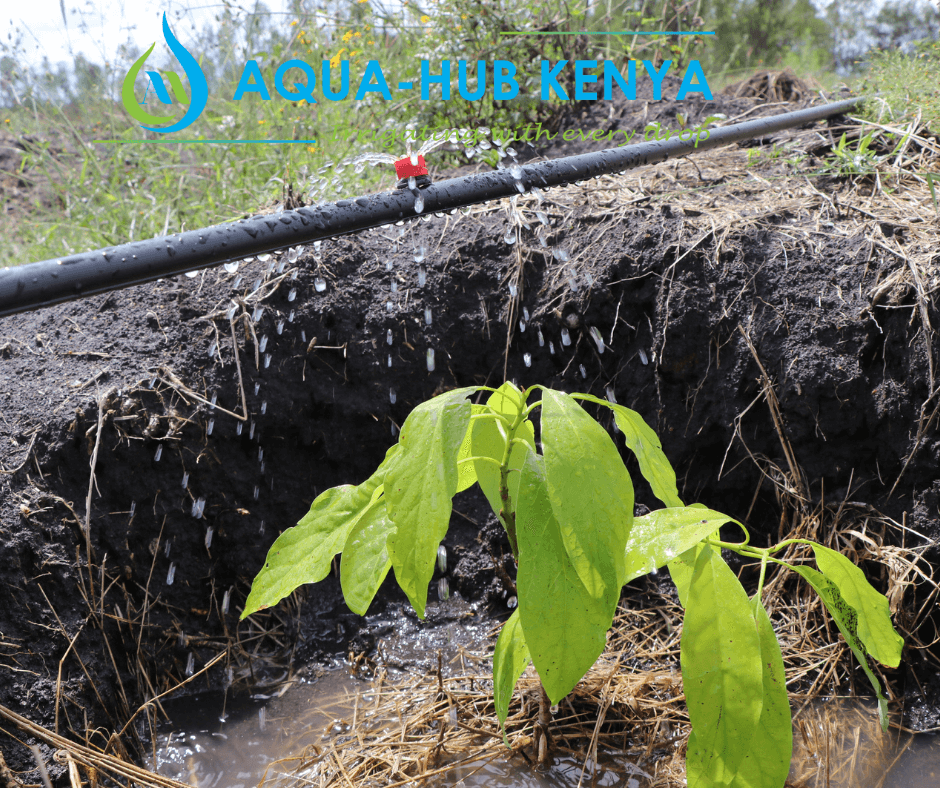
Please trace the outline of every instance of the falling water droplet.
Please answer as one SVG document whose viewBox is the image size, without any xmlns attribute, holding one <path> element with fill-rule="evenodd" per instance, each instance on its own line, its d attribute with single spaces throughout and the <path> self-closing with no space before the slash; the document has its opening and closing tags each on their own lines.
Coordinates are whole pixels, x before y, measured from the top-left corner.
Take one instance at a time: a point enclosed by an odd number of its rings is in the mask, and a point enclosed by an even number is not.
<svg viewBox="0 0 940 788">
<path fill-rule="evenodd" d="M 613 404 L 617 404 L 617 401 L 614 390 L 612 386 L 607 386 L 605 391 L 608 401 Z"/>
<path fill-rule="evenodd" d="M 205 538 L 205 546 L 208 551 L 211 547 L 214 532 L 214 528 L 210 526 L 207 530 Z"/>
<path fill-rule="evenodd" d="M 427 368 L 429 372 L 433 372 L 435 369 L 435 351 L 433 348 L 429 348 L 426 355 L 427 363 Z"/>
<path fill-rule="evenodd" d="M 300 247 L 292 247 L 288 250 L 287 259 L 291 263 L 296 262 L 299 256 Z M 283 261 L 282 264 L 283 267 Z"/>
<path fill-rule="evenodd" d="M 390 290 L 393 294 L 398 292 L 398 283 L 394 280 L 390 282 Z"/>
<path fill-rule="evenodd" d="M 390 313 L 394 311 L 394 305 L 392 301 L 387 301 L 386 306 L 386 311 Z"/>
<path fill-rule="evenodd" d="M 390 347 L 393 343 L 393 333 L 391 329 L 389 329 L 388 328 L 386 337 L 387 343 Z"/>
<path fill-rule="evenodd" d="M 214 358 L 216 356 L 218 349 L 218 342 L 213 342 L 210 346 L 208 353 L 210 358 Z"/>
<path fill-rule="evenodd" d="M 586 369 L 584 365 L 580 363 L 579 368 L 582 378 L 582 379 L 586 379 Z"/>
<path fill-rule="evenodd" d="M 243 428 L 243 424 L 240 420 L 237 424 L 236 429 L 236 434 L 240 436 L 242 433 Z"/>
<path fill-rule="evenodd" d="M 391 425 L 391 433 L 392 437 L 394 437 L 398 434 L 398 430 L 397 425 L 393 422 Z"/>
<path fill-rule="evenodd" d="M 530 353 L 526 352 L 523 357 L 524 363 L 527 368 L 531 367 L 532 357 Z"/>
<path fill-rule="evenodd" d="M 446 572 L 447 566 L 447 548 L 442 544 L 438 546 L 437 555 L 437 564 L 438 570 L 442 573 Z"/>
<path fill-rule="evenodd" d="M 579 286 L 575 277 L 573 273 L 569 273 L 568 278 L 568 283 L 570 288 L 572 292 L 578 292 Z"/>
<path fill-rule="evenodd" d="M 407 181 L 408 189 L 413 190 L 417 187 L 416 176 L 409 176 Z"/>
<path fill-rule="evenodd" d="M 520 319 L 519 322 L 519 326 L 520 332 L 525 332 L 527 325 L 524 319 Z"/>
<path fill-rule="evenodd" d="M 293 302 L 296 298 L 297 292 L 296 288 L 292 288 L 289 292 L 288 296 L 288 300 L 289 302 Z"/>
<path fill-rule="evenodd" d="M 242 283 L 243 279 L 243 275 L 238 275 L 232 282 L 232 289 L 238 289 Z"/>
<path fill-rule="evenodd" d="M 570 257 L 568 252 L 564 248 L 560 247 L 555 247 L 553 250 L 553 255 L 558 261 L 563 263 L 568 261 Z"/>
<path fill-rule="evenodd" d="M 389 392 L 389 399 L 391 404 L 395 404 L 397 400 L 397 393 L 394 387 L 390 387 Z"/>
<path fill-rule="evenodd" d="M 165 557 L 169 557 L 171 549 L 172 540 L 168 540 L 165 544 L 164 553 Z"/>
<path fill-rule="evenodd" d="M 261 415 L 265 415 L 266 413 L 267 406 L 267 402 L 263 401 L 260 409 Z"/>
<path fill-rule="evenodd" d="M 427 270 L 424 265 L 420 265 L 418 271 L 418 283 L 421 287 L 425 286 L 427 278 Z"/>
<path fill-rule="evenodd" d="M 518 289 L 514 282 L 510 282 L 508 286 L 509 292 L 511 297 L 513 298 L 517 297 Z"/>
<path fill-rule="evenodd" d="M 207 436 L 211 436 L 214 429 L 214 423 L 215 423 L 214 419 L 210 419 L 207 425 Z"/>
<path fill-rule="evenodd" d="M 554 355 L 555 354 L 555 350 L 554 345 L 552 341 L 551 342 L 550 340 L 549 345 L 550 354 Z"/>
<path fill-rule="evenodd" d="M 182 479 L 182 488 L 184 489 L 188 488 L 188 484 L 190 476 L 188 472 L 184 472 Z"/>
<path fill-rule="evenodd" d="M 595 342 L 599 354 L 603 354 L 605 350 L 605 344 L 600 332 L 596 327 L 592 326 L 589 331 L 590 335 Z"/>
<path fill-rule="evenodd" d="M 648 365 L 648 358 L 646 353 L 643 349 L 639 349 L 639 353 L 640 359 L 643 365 Z"/>
<path fill-rule="evenodd" d="M 432 325 L 432 311 L 430 307 L 425 307 L 424 313 L 426 325 Z"/>
<path fill-rule="evenodd" d="M 155 462 L 159 462 L 161 458 L 163 449 L 162 444 L 158 444 L 155 452 L 154 459 Z"/>
<path fill-rule="evenodd" d="M 561 341 L 563 346 L 570 346 L 571 342 L 570 334 L 567 328 L 563 327 L 561 330 Z"/>
<path fill-rule="evenodd" d="M 136 501 L 132 501 L 130 508 L 129 515 L 129 519 L 133 519 L 136 509 Z"/>
<path fill-rule="evenodd" d="M 258 500 L 260 491 L 259 485 L 258 487 L 257 484 L 254 488 L 253 495 L 254 500 Z"/>
<path fill-rule="evenodd" d="M 510 596 L 507 600 L 506 604 L 508 609 L 515 609 L 518 605 L 518 600 L 516 596 Z"/>
<path fill-rule="evenodd" d="M 257 278 L 253 284 L 251 289 L 253 292 L 256 291 L 261 287 L 262 283 L 262 278 Z"/>
<path fill-rule="evenodd" d="M 448 581 L 446 577 L 441 577 L 438 581 L 438 595 L 440 601 L 446 601 L 449 597 L 449 585 Z"/>
<path fill-rule="evenodd" d="M 392 356 L 390 353 L 388 356 L 387 363 L 387 367 L 390 368 L 392 367 Z"/>
<path fill-rule="evenodd" d="M 502 240 L 509 245 L 513 245 L 516 241 L 516 235 L 513 230 L 509 230 Z"/>
<path fill-rule="evenodd" d="M 540 328 L 537 330 L 539 345 L 540 347 L 544 347 L 545 342 L 543 334 Z"/>
<path fill-rule="evenodd" d="M 426 254 L 426 247 L 422 244 L 414 253 L 413 258 L 415 263 L 421 263 L 424 261 Z"/>
<path fill-rule="evenodd" d="M 316 277 L 314 281 L 315 291 L 321 293 L 325 291 L 327 287 L 326 281 L 320 277 Z"/>
<path fill-rule="evenodd" d="M 424 198 L 419 194 L 415 199 L 414 205 L 414 209 L 416 214 L 421 214 L 424 209 Z"/>
<path fill-rule="evenodd" d="M 231 595 L 231 588 L 226 590 L 223 596 L 223 599 L 221 607 L 221 611 L 223 615 L 228 614 L 230 605 Z"/>
<path fill-rule="evenodd" d="M 295 310 L 292 309 L 289 314 L 288 318 L 288 322 L 293 323 L 294 321 L 295 314 Z"/>
<path fill-rule="evenodd" d="M 282 335 L 285 324 L 285 320 L 281 318 L 276 325 L 276 331 L 278 335 Z"/>
<path fill-rule="evenodd" d="M 269 368 L 271 361 L 271 354 L 265 354 L 264 363 L 264 367 L 265 369 Z"/>
<path fill-rule="evenodd" d="M 258 306 L 253 310 L 252 317 L 252 322 L 256 323 L 260 320 L 263 315 L 264 310 L 262 306 Z"/>
<path fill-rule="evenodd" d="M 255 382 L 254 389 L 254 395 L 257 396 L 259 392 L 260 388 L 260 382 Z"/>
<path fill-rule="evenodd" d="M 250 422 L 249 438 L 250 440 L 254 439 L 255 431 L 255 426 L 254 422 Z"/>
<path fill-rule="evenodd" d="M 526 307 L 523 307 L 523 317 L 524 321 L 528 322 L 530 320 L 530 316 L 529 311 Z"/>
<path fill-rule="evenodd" d="M 268 340 L 267 335 L 263 335 L 260 341 L 259 346 L 259 352 L 263 353 L 266 349 Z"/>
<path fill-rule="evenodd" d="M 166 582 L 167 585 L 173 585 L 175 577 L 176 567 L 175 562 L 171 562 L 168 572 Z"/>
<path fill-rule="evenodd" d="M 523 176 L 523 171 L 520 165 L 514 162 L 514 163 L 510 165 L 510 172 L 513 178 L 520 181 Z"/>
</svg>

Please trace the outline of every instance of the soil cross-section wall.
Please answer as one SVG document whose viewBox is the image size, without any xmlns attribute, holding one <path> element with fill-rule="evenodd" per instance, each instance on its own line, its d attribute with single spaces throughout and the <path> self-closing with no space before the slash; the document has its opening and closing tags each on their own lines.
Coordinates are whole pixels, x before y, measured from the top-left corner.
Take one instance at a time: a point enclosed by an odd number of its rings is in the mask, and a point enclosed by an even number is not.
<svg viewBox="0 0 940 788">
<path fill-rule="evenodd" d="M 921 194 L 872 195 L 870 184 L 798 176 L 778 158 L 756 167 L 745 149 L 736 147 L 673 163 L 533 196 L 323 243 L 292 262 L 285 255 L 139 287 L 0 321 L 0 673 L 0 703 L 51 727 L 82 736 L 87 726 L 118 730 L 143 700 L 175 684 L 237 641 L 240 655 L 282 652 L 299 637 L 304 660 L 343 649 L 363 622 L 344 609 L 333 577 L 307 591 L 301 612 L 271 614 L 261 626 L 236 625 L 246 592 L 276 534 L 298 521 L 316 495 L 334 484 L 361 482 L 380 461 L 411 407 L 451 387 L 513 381 L 610 396 L 640 412 L 657 431 L 678 472 L 681 494 L 747 521 L 762 540 L 787 531 L 789 512 L 830 507 L 862 516 L 880 511 L 926 537 L 937 538 L 940 446 L 931 414 L 936 415 L 937 227 L 921 221 Z M 496 589 L 488 550 L 500 551 L 500 542 L 475 537 L 493 525 L 479 501 L 458 503 L 449 544 L 451 585 L 468 596 Z M 777 139 L 808 161 L 829 133 L 810 130 Z M 209 673 L 214 683 L 255 668 L 231 654 Z M 14 768 L 27 768 L 26 750 L 6 737 L 1 745 Z M 648 490 L 638 484 L 638 501 L 653 506 Z"/>
</svg>

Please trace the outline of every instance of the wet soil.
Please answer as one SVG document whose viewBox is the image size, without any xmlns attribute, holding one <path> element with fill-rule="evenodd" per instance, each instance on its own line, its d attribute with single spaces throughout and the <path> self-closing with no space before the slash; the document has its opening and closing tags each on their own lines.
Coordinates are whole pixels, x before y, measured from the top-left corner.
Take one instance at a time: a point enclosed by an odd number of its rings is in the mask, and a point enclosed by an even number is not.
<svg viewBox="0 0 940 788">
<path fill-rule="evenodd" d="M 759 542 L 777 539 L 782 520 L 779 485 L 788 466 L 781 430 L 801 470 L 808 509 L 841 502 L 846 512 L 888 516 L 933 541 L 940 537 L 940 439 L 933 429 L 914 444 L 937 350 L 923 323 L 940 324 L 937 306 L 903 283 L 875 298 L 872 290 L 898 270 L 899 259 L 873 242 L 890 236 L 904 250 L 904 228 L 871 221 L 860 231 L 856 212 L 757 205 L 764 185 L 672 164 L 645 170 L 638 199 L 606 208 L 601 193 L 580 200 L 576 190 L 545 195 L 553 242 L 570 250 L 576 285 L 530 233 L 516 247 L 505 244 L 507 212 L 495 207 L 327 241 L 278 273 L 267 269 L 281 258 L 243 264 L 236 275 L 215 269 L 0 320 L 0 704 L 78 738 L 95 729 L 118 731 L 143 700 L 174 685 L 228 647 L 229 656 L 189 686 L 203 691 L 234 677 L 274 680 L 290 659 L 298 666 L 373 649 L 394 617 L 368 621 L 347 611 L 333 576 L 251 624 L 236 622 L 248 588 L 275 536 L 301 518 L 316 495 L 333 485 L 363 481 L 377 465 L 412 407 L 452 387 L 514 381 L 615 397 L 641 413 L 658 432 L 678 473 L 681 494 L 747 521 Z M 446 544 L 450 591 L 501 613 L 507 591 L 493 561 L 511 570 L 508 546 L 481 496 L 458 498 Z M 937 726 L 940 685 L 920 650 L 908 649 L 906 667 L 890 675 L 898 690 L 909 692 L 910 725 Z M 669 123 L 678 106 L 666 101 L 578 120 L 575 125 Z M 701 222 L 720 195 L 735 199 L 747 221 L 717 233 L 701 232 Z M 682 107 L 694 123 L 719 109 L 730 118 L 757 107 L 758 98 L 719 98 Z M 14 770 L 31 769 L 28 752 L 5 725 L 0 747 Z M 661 195 L 670 189 L 702 189 L 701 212 Z M 404 597 L 388 582 L 372 611 L 396 610 Z M 828 195 L 851 187 L 842 180 L 818 175 L 812 185 Z M 414 249 L 426 246 L 427 283 L 419 286 Z M 512 307 L 507 282 L 521 264 L 519 302 Z M 767 408 L 765 379 L 779 400 L 779 426 Z M 637 483 L 639 504 L 654 506 L 649 490 Z M 601 354 L 589 334 L 593 326 L 606 340 Z M 824 146 L 831 135 L 821 126 L 813 145 Z M 235 344 L 227 311 L 236 302 Z M 428 371 L 427 350 L 435 350 L 435 370 Z M 524 214 L 535 226 L 534 201 Z"/>
</svg>

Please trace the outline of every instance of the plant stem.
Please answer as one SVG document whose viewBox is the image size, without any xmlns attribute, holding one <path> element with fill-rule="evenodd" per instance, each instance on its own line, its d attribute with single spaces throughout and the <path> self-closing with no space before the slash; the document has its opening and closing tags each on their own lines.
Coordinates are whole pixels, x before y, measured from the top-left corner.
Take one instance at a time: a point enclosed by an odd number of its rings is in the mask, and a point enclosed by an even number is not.
<svg viewBox="0 0 940 788">
<path fill-rule="evenodd" d="M 500 518 L 506 530 L 514 558 L 518 563 L 519 557 L 516 531 L 515 514 L 510 497 L 508 485 L 509 461 L 516 431 L 525 419 L 526 411 L 521 406 L 514 420 L 509 428 L 503 453 L 500 463 L 500 497 L 502 504 Z"/>
<path fill-rule="evenodd" d="M 551 742 L 549 734 L 549 727 L 551 719 L 551 702 L 540 680 L 539 685 L 539 710 L 538 719 L 536 727 L 536 741 L 538 757 L 538 764 L 543 765 L 547 764 L 550 758 L 550 746 Z"/>
</svg>

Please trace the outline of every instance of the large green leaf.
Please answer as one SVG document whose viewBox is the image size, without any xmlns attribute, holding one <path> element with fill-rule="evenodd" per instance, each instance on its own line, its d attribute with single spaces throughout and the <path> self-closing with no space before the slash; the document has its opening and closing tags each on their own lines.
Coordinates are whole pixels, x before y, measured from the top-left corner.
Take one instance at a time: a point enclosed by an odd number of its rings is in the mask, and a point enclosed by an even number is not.
<svg viewBox="0 0 940 788">
<path fill-rule="evenodd" d="M 843 599 L 853 608 L 857 615 L 857 634 L 869 654 L 880 662 L 891 667 L 897 667 L 900 661 L 904 641 L 892 626 L 888 599 L 870 585 L 861 569 L 840 553 L 818 544 L 812 544 L 818 566 L 827 579 L 836 584 Z"/>
<path fill-rule="evenodd" d="M 749 599 L 732 571 L 716 552 L 706 545 L 701 550 L 696 561 L 687 597 L 681 644 L 681 663 L 683 682 L 692 729 L 688 743 L 686 764 L 689 788 L 709 788 L 730 783 L 740 766 L 761 715 L 763 688 L 760 641 Z"/>
<path fill-rule="evenodd" d="M 505 733 L 505 722 L 508 715 L 509 704 L 517 681 L 531 661 L 520 620 L 518 608 L 504 624 L 495 647 L 493 659 L 494 703 L 500 725 L 504 732 L 504 740 L 508 746 Z"/>
<path fill-rule="evenodd" d="M 880 684 L 869 666 L 864 645 L 858 636 L 857 626 L 858 618 L 856 611 L 844 599 L 837 584 L 821 573 L 807 566 L 792 566 L 791 568 L 803 577 L 816 590 L 869 680 L 875 692 L 878 703 L 879 719 L 883 732 L 888 730 L 888 717 L 887 700 L 882 692 Z"/>
<path fill-rule="evenodd" d="M 607 432 L 569 395 L 549 389 L 542 389 L 541 438 L 549 500 L 570 560 L 582 582 L 592 596 L 602 599 L 611 585 L 619 591 L 625 579 L 625 549 L 632 522 L 634 500 L 632 483 L 616 447 Z"/>
<path fill-rule="evenodd" d="M 347 605 L 357 614 L 365 615 L 374 597 L 385 578 L 391 565 L 387 550 L 387 537 L 395 529 L 387 516 L 384 498 L 378 498 L 366 511 L 351 530 L 343 548 L 341 562 L 341 585 Z"/>
<path fill-rule="evenodd" d="M 691 585 L 695 565 L 700 554 L 705 547 L 705 543 L 700 543 L 680 554 L 668 564 L 671 579 L 676 587 L 680 603 L 683 607 L 687 607 L 689 589 Z"/>
<path fill-rule="evenodd" d="M 274 605 L 302 584 L 317 582 L 328 574 L 333 557 L 342 550 L 349 534 L 372 502 L 373 495 L 383 480 L 389 465 L 393 463 L 399 451 L 397 444 L 387 451 L 385 460 L 368 480 L 357 486 L 345 485 L 329 489 L 316 498 L 307 514 L 293 527 L 287 529 L 278 537 L 270 549 L 264 566 L 254 580 L 241 619 L 255 612 Z"/>
<path fill-rule="evenodd" d="M 651 486 L 654 495 L 668 507 L 675 508 L 683 505 L 678 495 L 676 476 L 675 472 L 662 450 L 661 442 L 653 429 L 648 426 L 640 414 L 630 409 L 587 394 L 578 394 L 575 398 L 588 400 L 609 408 L 613 411 L 616 423 L 624 437 L 627 446 L 637 458 L 641 473 Z"/>
<path fill-rule="evenodd" d="M 472 456 L 471 441 L 474 421 L 471 421 L 462 441 L 457 457 L 458 465 L 458 484 L 456 492 L 459 493 L 471 487 L 477 480 L 477 476 L 474 463 L 468 459 Z M 486 405 L 471 404 L 471 417 L 481 415 L 487 412 Z"/>
<path fill-rule="evenodd" d="M 599 599 L 585 589 L 568 555 L 548 497 L 546 476 L 543 459 L 529 452 L 521 473 L 520 494 L 516 517 L 519 558 L 517 577 L 520 619 L 531 658 L 549 697 L 555 704 L 568 694 L 602 653 L 619 597 L 620 586 L 608 585 Z"/>
<path fill-rule="evenodd" d="M 398 582 L 420 617 L 424 617 L 429 584 L 433 575 L 438 547 L 446 533 L 458 484 L 457 457 L 468 428 L 472 408 L 466 397 L 476 388 L 464 388 L 451 391 L 420 404 L 410 413 L 402 427 L 399 443 L 402 448 L 388 470 L 385 481 L 385 496 L 388 515 L 395 528 L 387 540 L 388 551 Z"/>
<path fill-rule="evenodd" d="M 779 788 L 784 785 L 789 771 L 792 754 L 793 734 L 790 709 L 781 650 L 769 618 L 759 599 L 755 597 L 751 602 L 757 626 L 760 642 L 763 696 L 760 718 L 744 757 L 731 784 L 731 788 Z"/>
<path fill-rule="evenodd" d="M 502 461 L 508 434 L 506 425 L 498 419 L 476 419 L 472 427 L 472 456 L 490 457 L 498 463 Z M 508 467 L 514 471 L 508 475 L 508 486 L 511 507 L 516 508 L 519 482 L 518 473 L 529 450 L 535 451 L 534 442 L 534 427 L 528 419 L 519 426 L 515 437 L 524 441 L 514 445 L 510 454 Z M 500 495 L 500 471 L 495 463 L 478 460 L 475 464 L 475 472 L 481 488 L 498 518 L 503 507 Z M 517 417 L 524 395 L 508 381 L 491 395 L 486 403 L 488 408 L 512 421 Z"/>
<path fill-rule="evenodd" d="M 634 519 L 626 549 L 626 583 L 667 564 L 719 529 L 721 525 L 734 519 L 719 512 L 705 508 L 700 505 L 692 505 L 688 507 L 660 509 Z"/>
</svg>

